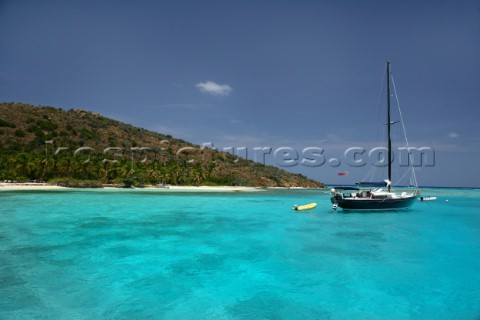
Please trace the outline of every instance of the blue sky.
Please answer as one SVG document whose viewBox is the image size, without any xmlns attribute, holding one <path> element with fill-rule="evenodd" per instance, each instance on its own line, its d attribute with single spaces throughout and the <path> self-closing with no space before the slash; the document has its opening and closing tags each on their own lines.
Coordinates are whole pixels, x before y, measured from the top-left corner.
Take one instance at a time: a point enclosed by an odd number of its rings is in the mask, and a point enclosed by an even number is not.
<svg viewBox="0 0 480 320">
<path fill-rule="evenodd" d="M 315 167 L 299 165 L 285 168 L 327 183 L 353 183 L 364 178 L 370 166 L 355 168 L 347 165 L 342 153 L 349 147 L 373 148 L 383 139 L 380 110 L 383 106 L 381 91 L 385 60 L 390 60 L 411 147 L 431 147 L 435 152 L 435 166 L 418 168 L 417 174 L 420 185 L 451 186 L 479 186 L 480 129 L 480 1 L 147 1 L 40 1 L 0 0 L 0 101 L 14 101 L 67 108 L 83 108 L 129 123 L 199 144 L 211 142 L 217 147 L 248 147 L 252 159 L 254 147 L 272 147 L 272 154 L 266 156 L 267 163 L 276 163 L 272 155 L 278 147 L 289 147 L 300 152 L 307 147 L 323 148 L 326 164 Z M 334 168 L 328 160 L 334 157 L 340 159 L 341 165 Z M 338 177 L 341 171 L 348 171 L 348 177 Z M 400 135 L 396 126 L 394 139 Z"/>
</svg>

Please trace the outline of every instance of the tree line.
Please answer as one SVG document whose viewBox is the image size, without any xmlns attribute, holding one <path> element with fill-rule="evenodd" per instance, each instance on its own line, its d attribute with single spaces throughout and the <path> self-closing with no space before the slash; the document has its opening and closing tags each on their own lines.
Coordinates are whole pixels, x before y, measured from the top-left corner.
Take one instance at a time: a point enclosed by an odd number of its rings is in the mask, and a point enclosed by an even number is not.
<svg viewBox="0 0 480 320">
<path fill-rule="evenodd" d="M 213 174 L 217 161 L 199 162 L 201 161 L 189 162 L 186 157 L 165 157 L 143 161 L 135 161 L 126 157 L 106 161 L 105 154 L 92 154 L 80 156 L 73 156 L 69 153 L 59 153 L 55 155 L 49 155 L 47 151 L 44 155 L 38 152 L 20 152 L 0 155 L 0 180 L 23 182 L 28 181 L 42 181 L 46 182 L 65 181 L 95 181 L 101 184 L 119 184 L 127 186 L 133 185 L 137 186 L 162 184 L 183 185 L 234 185 L 246 182 L 231 176 L 220 177 Z"/>
</svg>

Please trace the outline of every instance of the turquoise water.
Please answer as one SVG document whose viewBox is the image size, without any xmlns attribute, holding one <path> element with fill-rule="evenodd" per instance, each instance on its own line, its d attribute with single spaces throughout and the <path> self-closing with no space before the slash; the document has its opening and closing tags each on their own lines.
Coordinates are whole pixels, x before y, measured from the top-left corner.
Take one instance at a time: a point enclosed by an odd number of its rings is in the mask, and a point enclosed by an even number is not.
<svg viewBox="0 0 480 320">
<path fill-rule="evenodd" d="M 409 210 L 385 213 L 351 213 L 333 212 L 327 195 L 317 191 L 280 191 L 248 193 L 182 193 L 123 191 L 0 192 L 0 319 L 460 319 L 480 319 L 480 190 L 438 190 L 426 192 L 439 197 L 437 201 L 417 203 Z M 291 205 L 315 202 L 320 205 L 313 211 L 291 212 Z"/>
</svg>

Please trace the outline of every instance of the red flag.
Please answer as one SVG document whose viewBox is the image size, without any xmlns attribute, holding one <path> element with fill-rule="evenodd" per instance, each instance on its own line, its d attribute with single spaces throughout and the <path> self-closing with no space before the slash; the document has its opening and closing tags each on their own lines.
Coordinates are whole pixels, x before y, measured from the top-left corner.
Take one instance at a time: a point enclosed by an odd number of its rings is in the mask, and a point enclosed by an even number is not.
<svg viewBox="0 0 480 320">
<path fill-rule="evenodd" d="M 344 172 L 340 172 L 339 171 L 338 176 L 347 176 L 348 174 L 348 172 L 346 171 Z"/>
</svg>

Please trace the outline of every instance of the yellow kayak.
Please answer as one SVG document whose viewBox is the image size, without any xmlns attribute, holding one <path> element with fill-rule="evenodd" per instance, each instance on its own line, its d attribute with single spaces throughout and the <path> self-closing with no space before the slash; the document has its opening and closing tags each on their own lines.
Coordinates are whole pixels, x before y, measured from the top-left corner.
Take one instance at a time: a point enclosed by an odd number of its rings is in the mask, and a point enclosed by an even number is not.
<svg viewBox="0 0 480 320">
<path fill-rule="evenodd" d="M 295 205 L 292 209 L 293 210 L 300 211 L 312 209 L 316 207 L 317 205 L 317 203 L 312 203 L 308 204 L 299 206 Z"/>
</svg>

